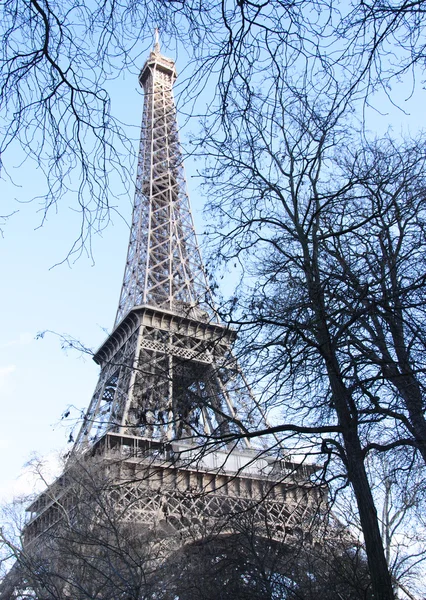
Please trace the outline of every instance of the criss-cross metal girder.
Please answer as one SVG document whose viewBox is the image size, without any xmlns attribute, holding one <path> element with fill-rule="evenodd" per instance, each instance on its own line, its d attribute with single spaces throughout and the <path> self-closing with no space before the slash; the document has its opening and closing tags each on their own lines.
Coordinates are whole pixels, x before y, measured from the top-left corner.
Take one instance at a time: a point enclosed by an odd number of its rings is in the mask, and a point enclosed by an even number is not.
<svg viewBox="0 0 426 600">
<path fill-rule="evenodd" d="M 262 415 L 254 408 L 253 397 L 231 352 L 235 332 L 219 323 L 205 275 L 195 232 L 184 175 L 175 106 L 172 89 L 176 76 L 175 63 L 162 55 L 157 42 L 140 74 L 139 80 L 145 93 L 134 208 L 126 266 L 114 331 L 94 357 L 102 369 L 99 381 L 77 440 L 76 449 L 96 443 L 106 433 L 137 436 L 157 440 L 185 439 L 190 443 L 203 443 L 208 439 L 228 439 L 230 444 L 242 437 L 241 444 L 246 447 L 249 443 L 244 440 L 242 422 L 254 427 L 261 425 Z"/>
<path fill-rule="evenodd" d="M 211 318 L 215 317 L 212 300 L 206 279 L 198 246 L 187 191 L 177 124 L 176 111 L 172 88 L 177 75 L 173 61 L 161 55 L 157 43 L 141 72 L 139 80 L 144 90 L 144 106 L 137 174 L 135 199 L 128 252 L 122 288 L 115 325 L 119 323 L 133 307 L 145 304 L 195 317 L 206 314 Z"/>
<path fill-rule="evenodd" d="M 265 426 L 264 418 L 231 352 L 236 334 L 218 321 L 204 274 L 194 229 L 184 177 L 172 88 L 176 75 L 174 63 L 160 54 L 158 40 L 139 76 L 145 96 L 134 211 L 123 285 L 114 330 L 93 358 L 101 367 L 100 377 L 64 473 L 28 506 L 30 515 L 23 532 L 24 548 L 39 561 L 68 530 L 74 537 L 77 515 L 90 511 L 89 518 L 106 520 L 103 508 L 99 518 L 98 506 L 109 507 L 120 520 L 138 525 L 140 532 L 151 532 L 157 541 L 157 566 L 179 549 L 189 535 L 199 539 L 239 532 L 239 514 L 267 539 L 289 545 L 315 530 L 316 511 L 326 497 L 324 489 L 309 483 L 315 467 L 292 461 L 290 457 L 278 457 L 250 447 L 244 434 Z M 1 600 L 16 596 L 29 585 L 19 563 L 0 589 Z M 66 577 L 55 578 L 61 597 L 71 597 Z M 86 478 L 92 480 L 92 473 L 97 473 L 101 488 L 86 487 Z M 85 493 L 91 502 L 83 505 L 84 511 L 75 510 Z M 61 569 L 72 571 L 69 564 L 63 563 Z"/>
</svg>

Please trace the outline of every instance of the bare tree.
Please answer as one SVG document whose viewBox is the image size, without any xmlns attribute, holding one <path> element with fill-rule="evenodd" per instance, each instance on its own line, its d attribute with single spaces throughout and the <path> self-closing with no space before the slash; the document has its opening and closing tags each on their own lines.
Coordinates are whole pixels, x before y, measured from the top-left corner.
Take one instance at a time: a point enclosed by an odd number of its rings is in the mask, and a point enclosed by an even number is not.
<svg viewBox="0 0 426 600">
<path fill-rule="evenodd" d="M 399 438 L 415 447 L 426 463 L 426 420 L 424 414 L 425 381 L 424 342 L 424 297 L 425 203 L 426 182 L 424 175 L 426 156 L 421 142 L 401 143 L 399 148 L 393 140 L 385 139 L 371 144 L 355 152 L 347 152 L 343 162 L 348 177 L 355 173 L 358 180 L 342 210 L 339 222 L 328 222 L 330 230 L 325 245 L 333 270 L 331 277 L 335 295 L 338 299 L 341 311 L 347 311 L 349 322 L 346 328 L 346 347 L 343 360 L 352 365 L 354 381 L 370 402 L 369 410 L 400 422 Z M 342 231 L 343 235 L 334 235 L 335 230 Z"/>
<path fill-rule="evenodd" d="M 210 71 L 216 68 L 219 103 L 207 130 L 206 148 L 219 162 L 211 176 L 222 198 L 212 206 L 220 212 L 231 249 L 223 248 L 226 259 L 255 252 L 263 263 L 251 273 L 260 278 L 252 290 L 247 287 L 234 322 L 251 326 L 252 349 L 258 353 L 259 373 L 271 391 L 267 401 L 287 403 L 295 418 L 279 425 L 273 432 L 305 434 L 308 444 L 322 452 L 329 467 L 337 456 L 336 478 L 347 477 L 356 495 L 376 598 L 392 598 L 391 580 L 385 558 L 374 500 L 364 460 L 370 450 L 385 451 L 404 444 L 425 456 L 421 309 L 422 275 L 416 270 L 416 252 L 410 252 L 410 267 L 405 262 L 407 249 L 400 242 L 405 231 L 420 233 L 415 243 L 422 244 L 421 193 L 411 205 L 413 182 L 403 173 L 407 195 L 390 175 L 385 199 L 379 197 L 384 183 L 377 149 L 354 155 L 341 149 L 354 143 L 342 124 L 342 116 L 370 86 L 373 65 L 389 34 L 399 36 L 402 15 L 421 15 L 419 5 L 396 7 L 372 5 L 364 14 L 385 24 L 379 39 L 372 38 L 366 63 L 356 61 L 362 55 L 351 37 L 349 45 L 333 55 L 333 43 L 341 44 L 342 20 L 337 28 L 323 15 L 334 15 L 332 3 L 312 6 L 313 18 L 302 17 L 302 5 L 274 3 L 259 6 L 243 2 L 223 12 L 222 5 L 152 4 L 85 6 L 29 2 L 21 10 L 15 2 L 5 3 L 1 98 L 6 113 L 2 155 L 15 140 L 45 166 L 48 179 L 47 210 L 67 188 L 67 176 L 77 163 L 83 173 L 77 197 L 82 210 L 84 232 L 108 219 L 108 165 L 123 165 L 114 139 L 127 140 L 118 123 L 111 123 L 105 83 L 120 58 L 119 67 L 137 58 L 138 50 L 132 55 L 135 30 L 140 35 L 140 23 L 167 22 L 169 33 L 190 42 L 203 40 L 193 55 L 200 69 L 186 92 L 192 99 Z M 355 250 L 360 232 L 372 253 L 377 275 L 373 282 L 363 280 L 362 275 L 371 265 L 364 252 Z M 81 62 L 89 66 L 85 73 L 89 80 L 81 79 Z M 396 162 L 408 156 L 406 152 L 394 157 Z M 403 201 L 388 201 L 388 193 Z M 421 159 L 409 163 L 414 170 Z M 392 26 L 385 26 L 390 13 Z"/>
<path fill-rule="evenodd" d="M 123 69 L 137 71 L 142 55 L 152 43 L 154 27 L 161 23 L 163 36 L 172 46 L 178 43 L 185 45 L 189 60 L 195 61 L 185 85 L 185 94 L 191 102 L 210 77 L 212 90 L 217 82 L 225 98 L 229 73 L 238 68 L 240 50 L 235 51 L 234 43 L 240 48 L 245 37 L 249 36 L 260 50 L 266 40 L 256 40 L 258 33 L 246 27 L 246 12 L 253 13 L 251 7 L 245 7 L 242 13 L 236 8 L 223 14 L 220 4 L 174 3 L 164 2 L 106 3 L 31 1 L 20 3 L 16 0 L 7 0 L 1 8 L 0 102 L 3 124 L 0 130 L 0 151 L 3 173 L 10 173 L 12 150 L 19 150 L 19 161 L 30 158 L 43 171 L 46 182 L 45 190 L 40 195 L 44 205 L 44 216 L 69 191 L 73 206 L 81 215 L 81 229 L 76 241 L 76 249 L 90 244 L 90 233 L 108 226 L 113 197 L 118 193 L 112 182 L 117 175 L 124 189 L 133 184 L 130 177 L 135 157 L 133 142 L 138 136 L 116 118 L 111 108 L 110 87 Z M 300 9 L 288 7 L 285 19 L 295 23 L 295 32 L 287 32 L 287 28 L 276 31 L 274 45 L 297 38 L 302 22 Z M 269 32 L 274 22 L 282 18 L 280 2 L 271 10 Z M 249 60 L 243 70 L 243 77 L 255 75 L 256 62 Z M 229 27 L 239 27 L 243 29 L 229 40 Z M 216 70 L 219 74 L 218 78 L 211 74 Z"/>
<path fill-rule="evenodd" d="M 375 456 L 370 465 L 370 472 L 380 512 L 381 525 L 387 560 L 394 578 L 396 593 L 400 590 L 410 597 L 421 597 L 424 592 L 422 575 L 426 559 L 426 530 L 423 516 L 424 512 L 424 495 L 422 489 L 423 471 L 414 465 L 407 469 L 406 461 L 400 460 L 398 456 L 386 455 Z"/>
<path fill-rule="evenodd" d="M 243 275 L 239 289 L 228 305 L 230 322 L 244 328 L 244 361 L 252 352 L 253 368 L 265 392 L 265 403 L 283 409 L 281 431 L 307 434 L 316 453 L 320 447 L 329 466 L 336 463 L 354 490 L 364 537 L 375 598 L 393 598 L 392 583 L 382 543 L 379 520 L 364 459 L 373 448 L 382 451 L 406 445 L 423 456 L 425 438 L 421 430 L 424 424 L 422 301 L 423 273 L 424 153 L 417 143 L 397 150 L 389 141 L 364 147 L 348 127 L 346 92 L 330 88 L 327 97 L 315 98 L 315 84 L 301 95 L 283 79 L 277 93 L 269 96 L 253 89 L 250 108 L 242 107 L 238 97 L 227 107 L 231 116 L 225 138 L 217 139 L 207 133 L 203 141 L 212 165 L 206 176 L 210 186 L 210 208 L 220 220 L 215 232 L 219 258 L 229 266 L 239 261 Z M 351 271 L 363 284 L 354 292 Z"/>
<path fill-rule="evenodd" d="M 50 525 L 36 535 L 29 536 L 29 530 L 21 527 L 13 538 L 10 534 L 3 533 L 2 542 L 16 562 L 6 575 L 1 588 L 1 598 L 22 597 L 55 600 L 66 598 L 140 599 L 149 597 L 150 591 L 148 581 L 149 573 L 153 571 L 160 552 L 151 534 L 136 524 L 124 519 L 117 504 L 112 501 L 111 490 L 114 484 L 106 469 L 96 461 L 90 465 L 81 463 L 70 468 L 41 495 L 33 499 L 26 509 L 31 509 L 38 502 L 43 502 Z"/>
<path fill-rule="evenodd" d="M 247 514 L 237 516 L 233 522 L 234 534 L 225 536 L 207 537 L 186 546 L 167 563 L 167 579 L 163 585 L 165 599 L 178 597 L 182 600 L 211 600 L 215 598 L 272 600 L 276 598 L 313 600 L 317 598 L 328 598 L 367 599 L 372 597 L 365 557 L 361 549 L 352 544 L 347 536 L 338 537 L 338 531 L 321 545 L 311 545 L 301 540 L 295 545 L 279 544 L 266 536 Z"/>
</svg>

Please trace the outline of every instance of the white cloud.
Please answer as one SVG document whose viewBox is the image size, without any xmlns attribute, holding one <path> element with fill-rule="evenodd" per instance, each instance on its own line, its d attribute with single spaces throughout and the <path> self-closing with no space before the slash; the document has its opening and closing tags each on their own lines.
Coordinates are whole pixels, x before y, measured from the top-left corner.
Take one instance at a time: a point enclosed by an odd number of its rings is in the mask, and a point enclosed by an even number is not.
<svg viewBox="0 0 426 600">
<path fill-rule="evenodd" d="M 23 332 L 19 334 L 17 338 L 4 342 L 0 344 L 0 349 L 3 349 L 8 348 L 14 346 L 21 346 L 30 344 L 34 339 L 34 335 L 28 332 Z"/>
<path fill-rule="evenodd" d="M 4 388 L 7 382 L 8 376 L 16 370 L 16 365 L 7 365 L 5 366 L 0 366 L 0 389 Z"/>
<path fill-rule="evenodd" d="M 22 468 L 19 476 L 9 480 L 5 480 L 0 487 L 0 504 L 11 502 L 16 497 L 28 496 L 35 493 L 39 493 L 60 474 L 63 468 L 63 460 L 58 452 L 52 452 L 39 459 L 35 458 Z"/>
</svg>

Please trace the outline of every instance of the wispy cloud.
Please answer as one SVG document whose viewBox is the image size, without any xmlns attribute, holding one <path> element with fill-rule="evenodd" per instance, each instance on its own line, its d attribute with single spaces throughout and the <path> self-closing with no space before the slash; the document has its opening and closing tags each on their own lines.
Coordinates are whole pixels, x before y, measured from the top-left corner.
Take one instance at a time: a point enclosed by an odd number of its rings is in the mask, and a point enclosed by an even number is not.
<svg viewBox="0 0 426 600">
<path fill-rule="evenodd" d="M 19 475 L 12 479 L 5 479 L 0 486 L 0 503 L 11 502 L 15 497 L 28 496 L 34 493 L 39 493 L 60 474 L 63 468 L 63 460 L 58 452 L 52 452 L 47 454 L 41 459 L 36 457 L 23 467 Z"/>
<path fill-rule="evenodd" d="M 0 344 L 0 349 L 3 349 L 15 346 L 21 346 L 30 344 L 34 339 L 34 335 L 28 332 L 23 332 L 19 334 L 17 338 L 1 343 Z"/>
<path fill-rule="evenodd" d="M 16 369 L 16 365 L 7 365 L 5 366 L 0 366 L 0 389 L 2 389 L 5 385 L 10 374 L 14 372 Z"/>
</svg>

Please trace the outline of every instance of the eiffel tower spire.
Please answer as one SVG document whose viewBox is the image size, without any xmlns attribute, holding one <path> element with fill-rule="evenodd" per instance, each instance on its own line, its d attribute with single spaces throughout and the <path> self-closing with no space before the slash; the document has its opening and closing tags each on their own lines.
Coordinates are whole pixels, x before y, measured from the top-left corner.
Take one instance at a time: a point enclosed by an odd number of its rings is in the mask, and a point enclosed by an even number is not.
<svg viewBox="0 0 426 600">
<path fill-rule="evenodd" d="M 115 326 L 136 306 L 144 304 L 196 317 L 202 313 L 209 318 L 215 317 L 211 295 L 207 284 L 198 246 L 187 192 L 172 87 L 177 76 L 174 62 L 160 53 L 157 29 L 155 44 L 140 74 L 139 81 L 144 90 L 144 105 L 136 183 L 135 199 L 127 259 Z"/>
<path fill-rule="evenodd" d="M 76 449 L 92 444 L 108 433 L 160 440 L 187 439 L 193 443 L 207 437 L 219 437 L 240 431 L 238 422 L 250 403 L 250 394 L 231 354 L 235 333 L 219 323 L 205 275 L 195 232 L 185 180 L 172 87 L 177 75 L 174 62 L 160 53 L 157 33 L 154 47 L 140 73 L 139 80 L 145 94 L 134 206 L 128 251 L 121 293 L 114 331 L 93 358 L 101 367 L 100 378 L 76 443 Z"/>
</svg>

